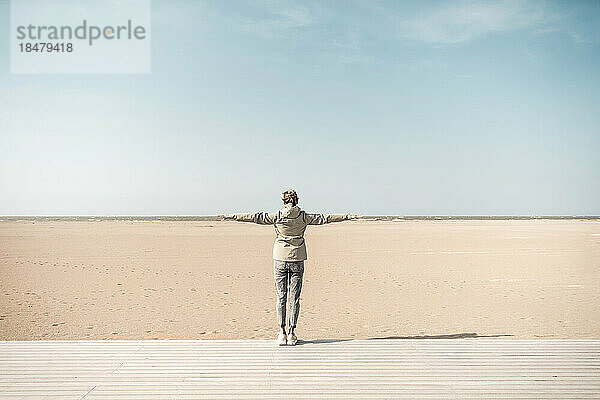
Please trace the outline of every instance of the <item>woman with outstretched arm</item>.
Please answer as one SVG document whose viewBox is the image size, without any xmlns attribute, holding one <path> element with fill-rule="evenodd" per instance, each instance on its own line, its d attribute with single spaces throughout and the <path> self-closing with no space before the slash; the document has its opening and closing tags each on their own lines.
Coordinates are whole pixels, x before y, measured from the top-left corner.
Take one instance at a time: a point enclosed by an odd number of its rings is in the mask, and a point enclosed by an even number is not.
<svg viewBox="0 0 600 400">
<path fill-rule="evenodd" d="M 254 223 L 274 226 L 276 234 L 273 251 L 274 265 L 274 274 L 277 299 L 276 305 L 278 321 L 280 328 L 277 339 L 278 345 L 295 345 L 297 341 L 295 330 L 300 308 L 300 298 L 304 269 L 304 261 L 307 257 L 304 233 L 308 225 L 317 225 L 348 220 L 357 219 L 358 215 L 338 214 L 308 214 L 298 206 L 298 196 L 294 190 L 288 190 L 283 193 L 282 200 L 285 206 L 276 213 L 265 213 L 261 212 L 245 214 L 219 215 L 223 219 Z M 286 335 L 286 306 L 289 289 L 290 305 L 288 322 L 289 330 Z"/>
</svg>

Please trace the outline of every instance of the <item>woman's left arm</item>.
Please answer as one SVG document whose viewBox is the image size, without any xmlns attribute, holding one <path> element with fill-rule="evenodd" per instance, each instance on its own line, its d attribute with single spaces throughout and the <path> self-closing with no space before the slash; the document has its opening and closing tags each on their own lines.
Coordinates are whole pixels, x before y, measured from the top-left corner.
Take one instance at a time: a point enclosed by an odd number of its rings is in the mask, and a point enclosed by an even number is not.
<svg viewBox="0 0 600 400">
<path fill-rule="evenodd" d="M 225 220 L 234 220 L 240 222 L 252 222 L 257 224 L 266 225 L 273 225 L 276 221 L 277 213 L 257 212 L 259 213 L 243 213 L 224 215 L 219 216 Z"/>
</svg>

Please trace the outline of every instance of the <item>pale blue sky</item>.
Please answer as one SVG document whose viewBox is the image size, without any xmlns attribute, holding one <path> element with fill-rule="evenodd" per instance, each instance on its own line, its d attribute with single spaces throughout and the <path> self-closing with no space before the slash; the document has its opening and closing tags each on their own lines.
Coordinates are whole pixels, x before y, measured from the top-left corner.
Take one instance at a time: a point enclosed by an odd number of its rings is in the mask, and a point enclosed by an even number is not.
<svg viewBox="0 0 600 400">
<path fill-rule="evenodd" d="M 600 214 L 600 1 L 403 2 L 353 1 L 257 2 L 152 0 L 152 73 L 148 75 L 10 75 L 9 38 L 9 1 L 0 2 L 0 215 L 197 215 L 277 209 L 282 190 L 295 187 L 305 208 L 311 211 L 409 215 L 438 214 L 462 215 Z"/>
</svg>

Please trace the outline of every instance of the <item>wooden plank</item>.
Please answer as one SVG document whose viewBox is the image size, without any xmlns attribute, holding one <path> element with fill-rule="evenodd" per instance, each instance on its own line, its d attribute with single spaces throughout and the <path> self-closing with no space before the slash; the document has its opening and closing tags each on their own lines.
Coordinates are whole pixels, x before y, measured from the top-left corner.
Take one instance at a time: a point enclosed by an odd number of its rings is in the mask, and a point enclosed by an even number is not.
<svg viewBox="0 0 600 400">
<path fill-rule="evenodd" d="M 571 399 L 600 398 L 600 340 L 425 339 L 320 341 L 305 343 L 295 347 L 276 347 L 272 341 L 256 340 L 228 340 L 47 341 L 0 342 L 0 399 L 117 399 L 282 399 L 286 398 L 375 399 L 393 398 L 454 399 L 520 398 L 525 399 Z"/>
</svg>

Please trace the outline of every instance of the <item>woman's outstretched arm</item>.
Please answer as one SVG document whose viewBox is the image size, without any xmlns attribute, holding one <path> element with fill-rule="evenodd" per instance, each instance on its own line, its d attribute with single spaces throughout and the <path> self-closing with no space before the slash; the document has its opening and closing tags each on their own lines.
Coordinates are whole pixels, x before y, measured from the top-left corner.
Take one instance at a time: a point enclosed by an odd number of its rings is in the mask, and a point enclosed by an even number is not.
<svg viewBox="0 0 600 400">
<path fill-rule="evenodd" d="M 307 224 L 312 225 L 319 225 L 336 222 L 340 222 L 348 220 L 358 219 L 359 217 L 358 215 L 342 214 L 310 214 L 306 213 L 306 220 Z"/>
<path fill-rule="evenodd" d="M 219 215 L 219 217 L 225 220 L 233 220 L 241 222 L 252 222 L 258 224 L 266 225 L 270 225 L 274 224 L 277 218 L 277 213 L 272 213 L 259 212 L 255 213 L 243 213 L 224 215 Z"/>
</svg>

